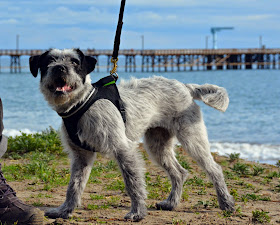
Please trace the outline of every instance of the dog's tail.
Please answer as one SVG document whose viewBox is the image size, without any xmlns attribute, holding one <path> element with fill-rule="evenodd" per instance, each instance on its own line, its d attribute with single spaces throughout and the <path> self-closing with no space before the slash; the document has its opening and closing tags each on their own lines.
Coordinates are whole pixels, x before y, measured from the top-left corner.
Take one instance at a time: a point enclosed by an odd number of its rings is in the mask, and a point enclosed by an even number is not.
<svg viewBox="0 0 280 225">
<path fill-rule="evenodd" d="M 185 84 L 185 85 L 189 90 L 192 96 L 195 100 L 200 100 L 204 102 L 206 104 L 214 108 L 223 112 L 225 112 L 228 106 L 229 102 L 228 94 L 227 93 L 226 89 L 223 88 L 215 85 L 207 84 L 202 85 L 192 84 Z"/>
</svg>

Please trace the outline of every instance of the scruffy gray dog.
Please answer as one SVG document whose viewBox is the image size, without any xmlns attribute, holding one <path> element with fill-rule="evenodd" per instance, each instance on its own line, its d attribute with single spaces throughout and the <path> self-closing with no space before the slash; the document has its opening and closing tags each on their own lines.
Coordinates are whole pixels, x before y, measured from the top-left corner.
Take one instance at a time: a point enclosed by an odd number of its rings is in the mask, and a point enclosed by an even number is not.
<svg viewBox="0 0 280 225">
<path fill-rule="evenodd" d="M 63 122 L 61 130 L 62 142 L 71 159 L 71 177 L 66 196 L 66 201 L 60 206 L 46 212 L 46 216 L 53 218 L 68 218 L 81 201 L 81 197 L 90 174 L 97 152 L 111 155 L 116 159 L 124 179 L 126 190 L 131 199 L 131 210 L 124 218 L 138 221 L 144 218 L 147 213 L 145 202 L 146 195 L 143 158 L 137 150 L 137 145 L 140 138 L 144 136 L 145 148 L 153 161 L 163 168 L 171 179 L 172 189 L 168 198 L 156 205 L 158 209 L 167 210 L 173 210 L 179 203 L 182 192 L 183 184 L 187 177 L 188 173 L 178 162 L 175 156 L 174 149 L 176 138 L 187 152 L 205 171 L 213 183 L 216 191 L 221 210 L 234 210 L 234 201 L 227 189 L 221 167 L 214 161 L 210 151 L 207 133 L 199 107 L 194 100 L 200 100 L 212 107 L 224 112 L 227 108 L 229 101 L 227 93 L 224 88 L 209 84 L 201 85 L 180 83 L 176 80 L 172 80 L 161 77 L 153 77 L 142 79 L 135 79 L 125 82 L 121 82 L 118 86 L 119 92 L 125 106 L 126 122 L 124 122 L 119 111 L 112 102 L 106 99 L 99 99 L 85 112 L 78 123 L 78 137 L 80 141 L 95 149 L 96 152 L 85 150 L 74 144 L 69 137 Z M 96 60 L 90 56 L 86 56 L 78 49 L 67 49 L 63 50 L 53 49 L 39 56 L 30 57 L 30 70 L 35 78 L 40 69 L 41 75 L 40 90 L 51 107 L 58 113 L 64 113 L 69 111 L 76 105 L 86 99 L 93 90 L 89 73 L 94 70 Z"/>
</svg>

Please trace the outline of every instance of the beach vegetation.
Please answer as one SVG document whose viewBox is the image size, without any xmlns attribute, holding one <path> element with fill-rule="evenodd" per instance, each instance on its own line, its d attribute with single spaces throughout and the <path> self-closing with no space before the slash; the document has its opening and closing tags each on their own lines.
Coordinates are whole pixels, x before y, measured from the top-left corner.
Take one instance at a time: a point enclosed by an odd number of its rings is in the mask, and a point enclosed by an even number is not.
<svg viewBox="0 0 280 225">
<path fill-rule="evenodd" d="M 183 225 L 188 224 L 186 222 L 181 219 L 173 218 L 172 220 L 172 224 L 175 225 Z"/>
<path fill-rule="evenodd" d="M 62 150 L 64 150 L 63 149 L 59 135 L 57 131 L 51 127 L 48 129 L 44 130 L 44 131 L 32 134 L 28 134 L 21 131 L 21 135 L 20 135 L 13 137 L 8 137 L 8 142 L 7 151 L 5 155 L 7 157 L 13 158 L 17 159 L 23 157 L 26 153 L 33 152 L 42 152 L 51 153 L 57 155 L 65 155 Z"/>
<path fill-rule="evenodd" d="M 181 152 L 177 152 L 176 157 L 181 166 L 185 169 L 189 171 L 193 170 L 192 169 L 192 168 L 186 159 L 186 158 Z"/>
<path fill-rule="evenodd" d="M 276 165 L 279 169 L 280 167 L 280 161 L 279 159 L 276 163 Z"/>
<path fill-rule="evenodd" d="M 205 183 L 203 179 L 196 176 L 195 176 L 192 178 L 188 179 L 185 183 L 189 185 L 198 186 L 203 187 L 201 186 L 205 186 Z"/>
<path fill-rule="evenodd" d="M 276 186 L 275 185 L 274 191 L 276 192 L 280 192 L 280 180 Z"/>
<path fill-rule="evenodd" d="M 240 153 L 231 153 L 226 155 L 229 157 L 229 161 L 232 162 L 239 161 L 240 157 Z"/>
<path fill-rule="evenodd" d="M 231 189 L 230 194 L 234 197 L 235 201 L 237 201 L 239 197 L 238 193 L 236 189 Z"/>
<path fill-rule="evenodd" d="M 233 167 L 232 169 L 231 167 L 232 171 L 233 171 L 238 175 L 246 177 L 250 175 L 250 172 L 249 165 L 247 164 L 237 162 L 237 163 L 234 164 Z"/>
<path fill-rule="evenodd" d="M 276 178 L 280 178 L 280 172 L 274 171 L 272 171 L 268 173 L 265 177 L 265 178 L 270 179 Z"/>
<path fill-rule="evenodd" d="M 232 216 L 233 214 L 233 212 L 228 210 L 224 210 L 222 211 L 223 215 L 224 218 L 228 218 Z"/>
<path fill-rule="evenodd" d="M 261 211 L 259 210 L 254 210 L 256 211 L 252 211 L 252 221 L 254 222 L 265 223 L 269 223 L 270 221 L 270 217 L 268 215 L 269 212 L 266 212 L 262 210 Z"/>
<path fill-rule="evenodd" d="M 270 197 L 266 196 L 263 196 L 257 195 L 254 193 L 250 194 L 246 194 L 241 196 L 241 198 L 243 202 L 247 202 L 249 200 L 256 201 L 260 200 L 261 201 L 269 201 L 271 200 Z"/>
<path fill-rule="evenodd" d="M 252 169 L 253 169 L 252 175 L 255 176 L 259 176 L 259 175 L 263 174 L 263 173 L 265 169 L 265 168 L 259 165 L 253 165 Z"/>
</svg>

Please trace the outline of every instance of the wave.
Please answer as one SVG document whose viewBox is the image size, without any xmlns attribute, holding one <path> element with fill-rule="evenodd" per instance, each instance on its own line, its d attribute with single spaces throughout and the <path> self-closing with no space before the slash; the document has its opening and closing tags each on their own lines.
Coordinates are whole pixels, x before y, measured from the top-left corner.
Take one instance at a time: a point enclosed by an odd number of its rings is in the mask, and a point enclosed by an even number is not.
<svg viewBox="0 0 280 225">
<path fill-rule="evenodd" d="M 28 129 L 17 130 L 15 129 L 4 129 L 3 133 L 5 136 L 9 136 L 14 137 L 21 135 L 21 133 L 32 134 L 39 132 L 37 131 L 32 131 Z"/>
<path fill-rule="evenodd" d="M 238 143 L 216 142 L 212 142 L 210 146 L 212 152 L 217 152 L 221 155 L 228 155 L 232 153 L 240 153 L 240 158 L 241 158 L 252 161 L 256 161 L 260 162 L 265 163 L 275 164 L 276 161 L 280 160 L 280 145 L 262 144 L 239 143 Z"/>
</svg>

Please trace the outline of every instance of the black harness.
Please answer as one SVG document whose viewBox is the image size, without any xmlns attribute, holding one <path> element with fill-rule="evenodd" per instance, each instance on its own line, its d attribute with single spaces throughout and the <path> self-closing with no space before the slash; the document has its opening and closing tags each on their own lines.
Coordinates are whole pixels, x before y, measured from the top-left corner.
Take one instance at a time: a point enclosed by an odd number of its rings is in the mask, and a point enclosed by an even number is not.
<svg viewBox="0 0 280 225">
<path fill-rule="evenodd" d="M 61 116 L 66 129 L 69 136 L 73 143 L 83 149 L 95 152 L 95 149 L 91 147 L 85 143 L 81 143 L 81 142 L 78 136 L 78 128 L 77 126 L 79 121 L 83 115 L 90 107 L 94 102 L 100 99 L 106 99 L 111 101 L 120 112 L 124 123 L 126 122 L 125 111 L 124 105 L 121 99 L 115 82 L 117 82 L 113 76 L 108 76 L 101 79 L 97 82 L 92 84 L 93 89 L 85 101 L 79 104 L 72 108 L 69 112 L 65 113 L 59 113 L 59 116 Z"/>
</svg>

